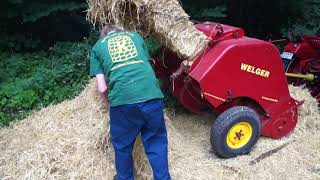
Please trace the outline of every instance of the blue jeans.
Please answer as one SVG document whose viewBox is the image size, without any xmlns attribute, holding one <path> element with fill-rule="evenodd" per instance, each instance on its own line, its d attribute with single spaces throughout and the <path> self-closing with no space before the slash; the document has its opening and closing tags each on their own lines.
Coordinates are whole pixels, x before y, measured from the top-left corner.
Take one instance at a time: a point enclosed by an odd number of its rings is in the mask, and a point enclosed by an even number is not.
<svg viewBox="0 0 320 180">
<path fill-rule="evenodd" d="M 171 180 L 168 169 L 168 144 L 167 135 L 163 113 L 163 99 L 154 99 L 148 101 L 111 107 L 110 108 L 110 124 L 111 140 L 115 153 L 116 179 L 119 180 L 133 180 L 133 164 L 132 151 L 137 136 L 141 131 L 141 136 L 145 151 L 150 162 L 153 172 L 154 180 Z"/>
</svg>

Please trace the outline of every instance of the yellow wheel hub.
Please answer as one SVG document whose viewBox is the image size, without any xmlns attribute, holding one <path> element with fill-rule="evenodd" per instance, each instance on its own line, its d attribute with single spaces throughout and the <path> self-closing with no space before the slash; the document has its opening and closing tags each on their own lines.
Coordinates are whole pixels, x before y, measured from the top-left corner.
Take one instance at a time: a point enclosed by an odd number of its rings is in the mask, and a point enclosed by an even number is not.
<svg viewBox="0 0 320 180">
<path fill-rule="evenodd" d="M 227 135 L 226 140 L 228 146 L 233 149 L 238 149 L 244 146 L 248 143 L 252 136 L 252 127 L 249 123 L 245 122 L 242 122 L 235 124 L 229 131 Z"/>
</svg>

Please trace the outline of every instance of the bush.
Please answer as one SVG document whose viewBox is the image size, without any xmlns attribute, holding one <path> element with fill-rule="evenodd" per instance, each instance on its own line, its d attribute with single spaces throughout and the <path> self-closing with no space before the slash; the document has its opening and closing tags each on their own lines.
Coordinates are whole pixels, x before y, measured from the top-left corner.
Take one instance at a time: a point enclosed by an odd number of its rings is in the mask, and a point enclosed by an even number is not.
<svg viewBox="0 0 320 180">
<path fill-rule="evenodd" d="M 42 49 L 46 49 L 59 41 L 79 41 L 83 36 L 87 36 L 90 30 L 90 25 L 86 22 L 85 13 L 87 6 L 86 2 L 82 0 L 58 0 L 54 1 L 50 0 L 44 0 L 40 1 L 34 0 L 2 0 L 0 3 L 0 11 L 1 9 L 0 18 L 1 23 L 0 26 L 0 34 L 2 38 L 0 40 L 0 49 L 4 49 L 19 52 L 33 51 Z"/>
<path fill-rule="evenodd" d="M 88 79 L 89 65 L 89 55 L 94 39 L 90 38 L 91 39 L 85 39 L 81 42 L 73 43 L 68 42 L 58 43 L 46 52 L 43 51 L 31 53 L 14 53 L 4 52 L 0 53 L 0 70 L 0 101 L 0 126 L 7 125 L 11 121 L 15 119 L 20 119 L 30 112 L 30 111 L 53 103 L 57 103 L 75 96 L 82 90 Z"/>
</svg>

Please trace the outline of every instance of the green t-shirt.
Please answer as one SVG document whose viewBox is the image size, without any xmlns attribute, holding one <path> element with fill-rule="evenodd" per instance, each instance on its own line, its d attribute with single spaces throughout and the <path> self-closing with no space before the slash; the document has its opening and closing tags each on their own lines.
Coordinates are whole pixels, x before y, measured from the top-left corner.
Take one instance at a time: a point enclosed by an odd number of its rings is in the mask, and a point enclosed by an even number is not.
<svg viewBox="0 0 320 180">
<path fill-rule="evenodd" d="M 159 83 L 155 76 L 153 69 L 149 62 L 149 55 L 143 39 L 138 33 L 121 31 L 112 31 L 105 37 L 99 40 L 94 46 L 91 53 L 90 66 L 90 75 L 94 76 L 98 74 L 105 74 L 108 79 L 108 98 L 110 106 L 115 106 L 134 103 L 141 101 L 159 98 L 163 98 L 163 95 L 159 87 Z"/>
</svg>

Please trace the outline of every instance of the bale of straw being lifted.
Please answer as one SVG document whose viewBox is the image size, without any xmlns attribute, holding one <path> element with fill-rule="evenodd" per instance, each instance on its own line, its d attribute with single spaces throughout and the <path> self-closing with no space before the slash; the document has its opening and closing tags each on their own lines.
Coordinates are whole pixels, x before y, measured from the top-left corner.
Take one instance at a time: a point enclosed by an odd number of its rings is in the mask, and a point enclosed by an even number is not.
<svg viewBox="0 0 320 180">
<path fill-rule="evenodd" d="M 132 31 L 136 31 L 144 35 L 152 35 L 165 47 L 169 48 L 173 51 L 180 55 L 181 58 L 192 59 L 204 50 L 208 43 L 207 37 L 201 32 L 197 30 L 189 19 L 188 13 L 186 14 L 178 0 L 87 0 L 89 7 L 87 11 L 87 19 L 94 25 L 98 24 L 98 25 L 102 26 L 107 23 L 111 23 L 118 26 Z"/>
</svg>

